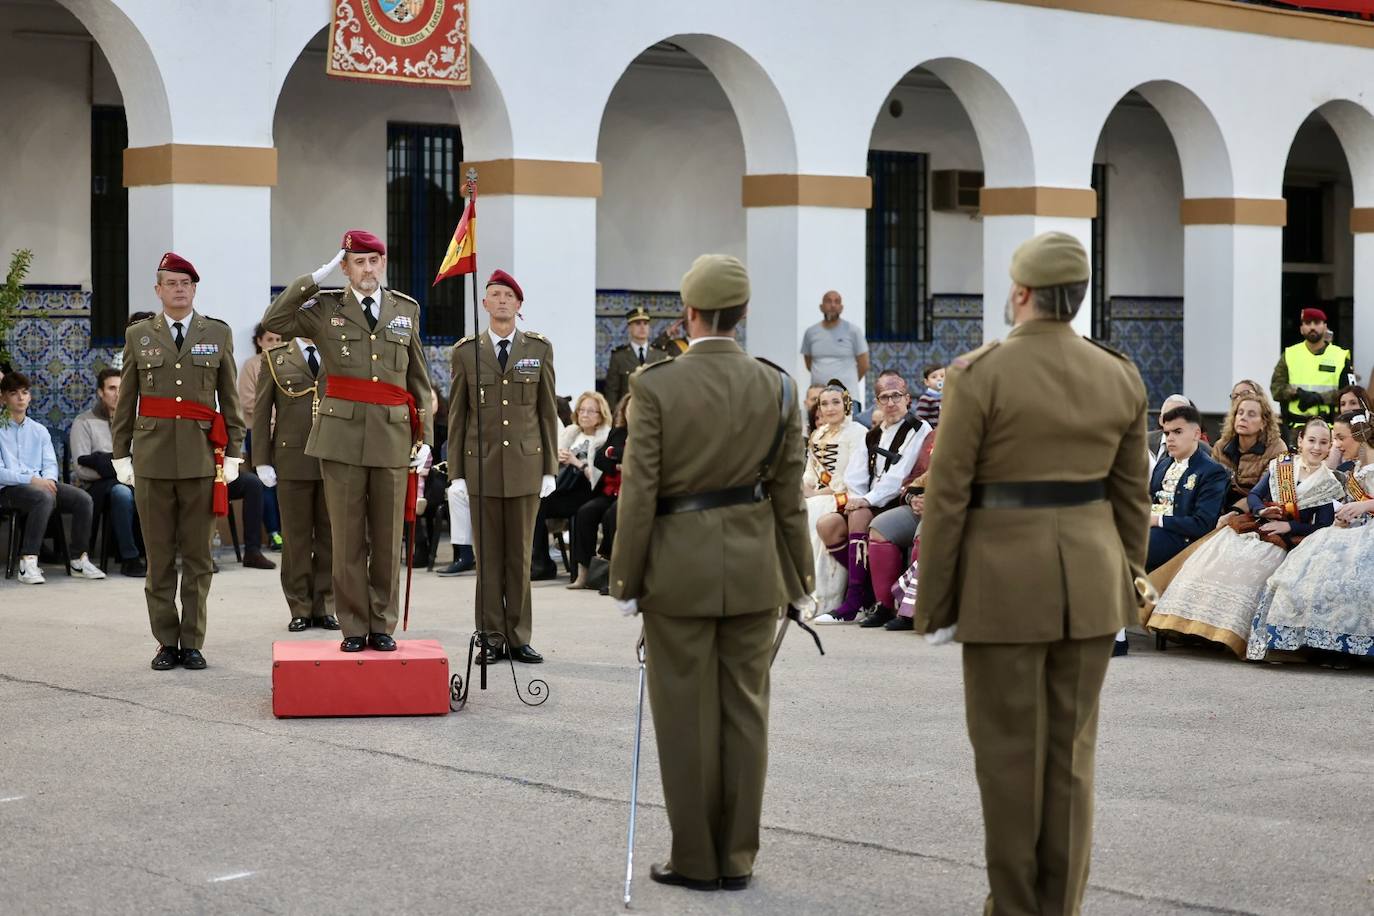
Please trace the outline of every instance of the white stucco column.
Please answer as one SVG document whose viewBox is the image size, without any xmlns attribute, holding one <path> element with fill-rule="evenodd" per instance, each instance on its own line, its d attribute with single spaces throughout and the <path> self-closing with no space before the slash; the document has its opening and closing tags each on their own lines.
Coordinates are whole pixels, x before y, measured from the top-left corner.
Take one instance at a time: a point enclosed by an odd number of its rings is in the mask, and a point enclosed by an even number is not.
<svg viewBox="0 0 1374 916">
<path fill-rule="evenodd" d="M 1181 207 L 1184 226 L 1184 392 L 1205 412 L 1219 413 L 1228 410 L 1230 388 L 1242 378 L 1252 379 L 1266 388 L 1280 354 L 1280 304 L 1282 269 L 1282 227 L 1287 207 L 1282 199 L 1187 198 Z"/>
<path fill-rule="evenodd" d="M 1354 368 L 1361 378 L 1361 384 L 1367 388 L 1374 382 L 1370 377 L 1374 363 L 1374 208 L 1368 209 L 1361 208 L 1352 211 L 1352 228 L 1354 232 L 1354 256 L 1353 277 L 1354 317 L 1353 354 Z"/>
</svg>

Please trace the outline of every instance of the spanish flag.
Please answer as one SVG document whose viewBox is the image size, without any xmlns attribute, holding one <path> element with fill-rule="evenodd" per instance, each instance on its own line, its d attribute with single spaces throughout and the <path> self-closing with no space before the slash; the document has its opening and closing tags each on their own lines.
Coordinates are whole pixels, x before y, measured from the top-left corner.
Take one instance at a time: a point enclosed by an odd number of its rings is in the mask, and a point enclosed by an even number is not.
<svg viewBox="0 0 1374 916">
<path fill-rule="evenodd" d="M 475 234 L 476 225 L 475 212 L 475 194 L 469 198 L 454 234 L 450 242 L 433 284 L 450 277 L 472 273 L 476 267 Z"/>
</svg>

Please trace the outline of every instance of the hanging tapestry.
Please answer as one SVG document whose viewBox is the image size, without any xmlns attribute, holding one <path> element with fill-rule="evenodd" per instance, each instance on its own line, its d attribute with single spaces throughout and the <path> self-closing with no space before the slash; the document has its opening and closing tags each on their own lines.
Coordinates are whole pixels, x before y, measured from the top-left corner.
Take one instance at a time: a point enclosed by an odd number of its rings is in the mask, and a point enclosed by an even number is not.
<svg viewBox="0 0 1374 916">
<path fill-rule="evenodd" d="M 436 85 L 458 88 L 470 86 L 470 62 L 468 50 L 468 0 L 329 0 L 333 5 L 326 73 L 331 76 L 356 79 Z"/>
</svg>

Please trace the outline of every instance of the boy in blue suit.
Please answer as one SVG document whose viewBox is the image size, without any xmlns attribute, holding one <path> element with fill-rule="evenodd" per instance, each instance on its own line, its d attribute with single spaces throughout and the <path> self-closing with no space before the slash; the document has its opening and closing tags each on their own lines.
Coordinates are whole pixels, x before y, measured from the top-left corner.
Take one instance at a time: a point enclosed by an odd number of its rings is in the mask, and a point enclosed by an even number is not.
<svg viewBox="0 0 1374 916">
<path fill-rule="evenodd" d="M 1229 481 L 1228 471 L 1199 451 L 1201 419 L 1196 407 L 1181 404 L 1162 415 L 1161 423 L 1168 455 L 1156 464 L 1150 481 L 1151 523 L 1146 570 L 1151 571 L 1167 562 L 1195 540 L 1213 530 L 1220 516 Z"/>
</svg>

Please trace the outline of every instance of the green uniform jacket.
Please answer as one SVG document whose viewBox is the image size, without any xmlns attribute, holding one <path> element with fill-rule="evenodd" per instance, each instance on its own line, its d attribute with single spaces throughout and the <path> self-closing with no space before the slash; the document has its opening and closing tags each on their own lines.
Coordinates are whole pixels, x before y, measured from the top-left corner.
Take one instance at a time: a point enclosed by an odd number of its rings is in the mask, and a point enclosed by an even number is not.
<svg viewBox="0 0 1374 916">
<path fill-rule="evenodd" d="M 112 442 L 114 458 L 132 457 L 135 477 L 183 479 L 215 476 L 213 451 L 207 439 L 211 422 L 138 416 L 138 397 L 145 395 L 197 402 L 222 412 L 229 436 L 225 457 L 240 458 L 244 427 L 237 391 L 237 372 L 233 354 L 232 329 L 224 322 L 193 312 L 188 319 L 182 346 L 179 352 L 163 313 L 128 326 L 121 375 L 121 393 L 112 424 Z"/>
<path fill-rule="evenodd" d="M 712 617 L 753 613 L 780 607 L 814 588 L 814 570 L 801 484 L 805 461 L 800 412 L 796 407 L 787 418 L 785 436 L 767 481 L 768 499 L 762 502 L 657 516 L 658 498 L 714 491 L 754 483 L 780 422 L 781 392 L 779 372 L 748 356 L 734 340 L 704 340 L 676 358 L 646 367 L 632 376 L 630 418 L 610 575 L 610 594 L 619 599 L 636 598 L 642 611 L 682 617 Z"/>
<path fill-rule="evenodd" d="M 311 338 L 317 346 L 323 370 L 329 374 L 386 382 L 406 389 L 413 396 L 423 422 L 422 442 L 432 440 L 431 385 L 420 332 L 420 309 L 415 300 L 388 288 L 381 291 L 376 330 L 370 330 L 361 305 L 350 290 L 321 290 L 307 274 L 288 285 L 269 308 L 263 320 L 264 327 L 283 336 Z M 365 467 L 406 467 L 409 463 L 413 443 L 407 406 L 375 405 L 324 397 L 305 452 L 312 457 Z"/>
<path fill-rule="evenodd" d="M 1076 335 L 1069 324 L 1039 319 L 1016 327 L 1005 342 L 991 344 L 953 362 L 946 377 L 938 442 L 933 451 L 922 526 L 916 630 L 925 633 L 957 623 L 961 642 L 1025 643 L 1087 638 L 1115 632 L 1135 619 L 1137 603 L 1132 579 L 1143 574 L 1149 531 L 1148 464 L 1145 440 L 1146 392 L 1136 367 L 1127 358 Z M 989 509 L 968 507 L 973 485 L 994 482 L 1106 480 L 1107 500 L 1063 508 Z"/>
<path fill-rule="evenodd" d="M 317 379 L 311 376 L 308 363 L 294 340 L 269 349 L 261 355 L 262 363 L 255 395 L 252 447 L 254 465 L 271 465 L 281 480 L 322 480 L 319 460 L 306 454 L 305 450 L 313 425 L 312 403 Z M 322 363 L 317 382 L 322 392 L 326 375 Z"/>
<path fill-rule="evenodd" d="M 465 479 L 470 494 L 498 497 L 514 497 L 538 494 L 542 477 L 556 475 L 558 429 L 552 344 L 539 333 L 516 331 L 504 374 L 500 367 L 488 332 L 459 340 L 452 350 L 452 384 L 449 403 L 448 473 L 451 480 Z M 481 480 L 478 475 L 477 423 L 481 423 Z M 480 359 L 481 387 L 476 384 Z"/>
<path fill-rule="evenodd" d="M 613 349 L 610 358 L 604 386 L 604 394 L 613 412 L 629 390 L 629 378 L 639 368 L 640 364 L 631 344 L 627 343 Z M 646 343 L 645 365 L 656 363 L 668 359 L 671 354 L 653 343 Z"/>
</svg>

